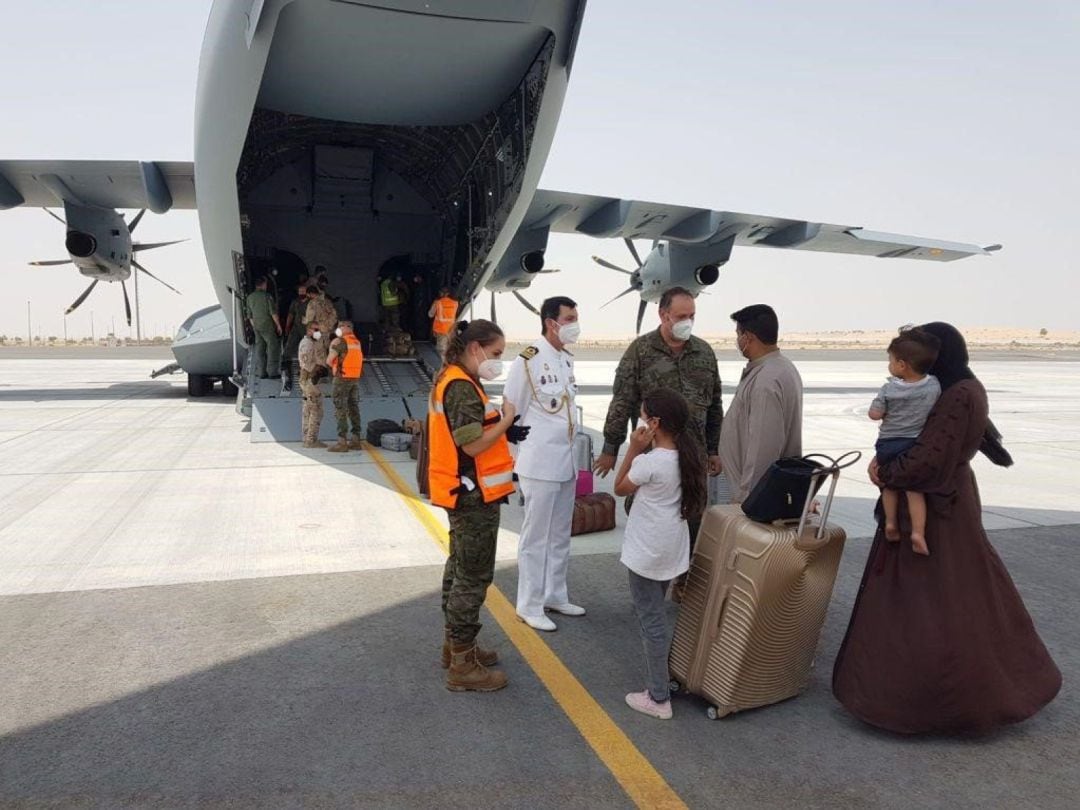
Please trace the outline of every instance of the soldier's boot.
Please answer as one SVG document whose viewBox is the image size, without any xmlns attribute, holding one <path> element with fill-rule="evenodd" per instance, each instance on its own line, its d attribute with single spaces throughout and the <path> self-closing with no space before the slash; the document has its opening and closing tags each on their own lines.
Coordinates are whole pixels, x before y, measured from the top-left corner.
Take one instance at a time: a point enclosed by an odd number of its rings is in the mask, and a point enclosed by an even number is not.
<svg viewBox="0 0 1080 810">
<path fill-rule="evenodd" d="M 446 686 L 448 690 L 458 692 L 468 691 L 489 692 L 496 691 L 506 686 L 508 682 L 505 673 L 487 668 L 476 660 L 476 649 L 475 642 L 468 642 L 463 644 L 451 643 L 451 659 L 447 674 Z"/>
<path fill-rule="evenodd" d="M 353 438 L 348 441 L 348 449 L 362 450 L 364 445 L 363 439 L 359 437 L 353 436 Z"/>
<path fill-rule="evenodd" d="M 349 444 L 344 437 L 339 437 L 337 443 L 329 447 L 327 451 L 331 452 L 342 453 L 347 452 L 349 448 Z"/>
<path fill-rule="evenodd" d="M 477 662 L 485 667 L 489 667 L 497 664 L 499 659 L 496 651 L 482 648 L 477 644 L 475 653 Z M 451 646 L 450 627 L 444 627 L 445 632 L 441 658 L 441 665 L 443 669 L 449 668 L 451 661 Z"/>
<path fill-rule="evenodd" d="M 326 443 L 322 442 L 316 438 L 311 439 L 304 440 L 303 446 L 306 448 L 317 448 L 324 449 L 329 447 Z"/>
</svg>

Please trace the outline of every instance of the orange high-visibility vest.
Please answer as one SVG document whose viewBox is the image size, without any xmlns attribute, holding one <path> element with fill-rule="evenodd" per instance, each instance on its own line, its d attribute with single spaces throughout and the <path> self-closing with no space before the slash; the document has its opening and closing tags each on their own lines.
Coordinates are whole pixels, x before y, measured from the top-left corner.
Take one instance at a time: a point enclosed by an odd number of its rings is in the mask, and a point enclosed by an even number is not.
<svg viewBox="0 0 1080 810">
<path fill-rule="evenodd" d="M 362 343 L 353 333 L 344 335 L 340 339 L 347 344 L 348 348 L 341 366 L 341 376 L 347 379 L 359 379 L 362 373 L 363 363 Z M 331 366 L 336 377 L 338 375 L 338 367 L 341 359 L 335 351 L 331 359 Z"/>
<path fill-rule="evenodd" d="M 449 296 L 440 298 L 435 301 L 436 310 L 432 328 L 434 334 L 440 336 L 448 334 L 454 324 L 459 303 Z"/>
<path fill-rule="evenodd" d="M 449 365 L 433 390 L 428 413 L 429 461 L 429 477 L 430 503 L 450 509 L 456 508 L 459 491 L 464 491 L 458 465 L 459 458 L 443 403 L 446 389 L 450 383 L 460 380 L 468 381 L 475 387 L 484 405 L 484 429 L 500 421 L 500 413 L 489 401 L 482 389 L 459 365 Z M 512 481 L 513 460 L 504 434 L 489 448 L 474 458 L 477 480 L 472 482 L 481 489 L 485 503 L 493 503 L 515 491 Z"/>
</svg>

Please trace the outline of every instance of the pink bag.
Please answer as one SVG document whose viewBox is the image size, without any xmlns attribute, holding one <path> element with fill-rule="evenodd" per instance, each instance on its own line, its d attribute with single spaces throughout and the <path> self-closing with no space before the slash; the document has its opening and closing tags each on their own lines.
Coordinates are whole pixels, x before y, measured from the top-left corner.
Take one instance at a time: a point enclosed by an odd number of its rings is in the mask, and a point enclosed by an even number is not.
<svg viewBox="0 0 1080 810">
<path fill-rule="evenodd" d="M 594 489 L 594 480 L 592 470 L 578 470 L 575 492 L 576 497 L 593 494 Z"/>
</svg>

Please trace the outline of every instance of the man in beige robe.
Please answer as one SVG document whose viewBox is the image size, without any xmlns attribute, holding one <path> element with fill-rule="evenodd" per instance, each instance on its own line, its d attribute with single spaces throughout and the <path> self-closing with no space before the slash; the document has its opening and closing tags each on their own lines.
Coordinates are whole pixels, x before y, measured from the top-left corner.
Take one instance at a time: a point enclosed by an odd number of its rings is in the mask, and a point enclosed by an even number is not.
<svg viewBox="0 0 1080 810">
<path fill-rule="evenodd" d="M 778 319 L 772 308 L 762 303 L 739 310 L 731 315 L 736 324 L 736 342 L 741 353 L 748 361 L 722 424 L 719 451 L 722 470 L 730 486 L 733 503 L 742 503 L 773 462 L 779 458 L 802 455 L 802 381 L 795 365 L 777 349 Z"/>
</svg>

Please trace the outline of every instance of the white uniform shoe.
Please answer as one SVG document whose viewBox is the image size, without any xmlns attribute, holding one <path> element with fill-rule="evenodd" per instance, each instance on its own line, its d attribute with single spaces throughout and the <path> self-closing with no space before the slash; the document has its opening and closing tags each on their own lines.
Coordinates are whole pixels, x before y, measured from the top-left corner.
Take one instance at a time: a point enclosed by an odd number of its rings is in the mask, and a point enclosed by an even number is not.
<svg viewBox="0 0 1080 810">
<path fill-rule="evenodd" d="M 545 616 L 534 617 L 518 614 L 518 619 L 534 629 L 541 631 L 550 632 L 554 631 L 558 628 L 552 620 Z"/>
<path fill-rule="evenodd" d="M 580 616 L 585 615 L 586 611 L 583 607 L 570 603 L 562 603 L 564 604 L 546 605 L 544 609 L 550 611 L 569 616 Z"/>
</svg>

